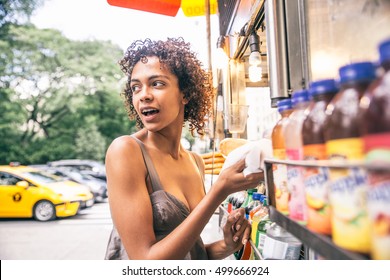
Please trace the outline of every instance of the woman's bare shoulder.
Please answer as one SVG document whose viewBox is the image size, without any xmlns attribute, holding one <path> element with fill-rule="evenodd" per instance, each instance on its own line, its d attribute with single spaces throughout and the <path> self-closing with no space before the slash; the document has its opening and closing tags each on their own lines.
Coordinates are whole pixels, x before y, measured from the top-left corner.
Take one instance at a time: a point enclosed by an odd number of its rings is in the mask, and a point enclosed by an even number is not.
<svg viewBox="0 0 390 280">
<path fill-rule="evenodd" d="M 120 136 L 113 140 L 109 146 L 107 150 L 106 157 L 106 165 L 115 165 L 118 169 L 120 165 L 127 166 L 141 163 L 144 162 L 139 160 L 142 159 L 142 154 L 139 146 L 135 139 L 128 135 Z"/>
<path fill-rule="evenodd" d="M 116 138 L 112 141 L 109 147 L 109 150 L 124 149 L 128 149 L 135 145 L 136 143 L 133 137 L 129 135 L 124 135 Z"/>
</svg>

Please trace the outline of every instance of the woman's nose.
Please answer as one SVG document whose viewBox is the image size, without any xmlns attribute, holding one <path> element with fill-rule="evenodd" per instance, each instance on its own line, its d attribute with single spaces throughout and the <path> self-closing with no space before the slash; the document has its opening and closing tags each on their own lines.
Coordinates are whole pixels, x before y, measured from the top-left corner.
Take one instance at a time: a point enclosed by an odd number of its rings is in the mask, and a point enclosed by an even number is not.
<svg viewBox="0 0 390 280">
<path fill-rule="evenodd" d="M 153 99 L 153 95 L 151 93 L 149 88 L 148 87 L 144 87 L 141 93 L 140 101 L 141 100 L 142 101 L 149 101 Z"/>
</svg>

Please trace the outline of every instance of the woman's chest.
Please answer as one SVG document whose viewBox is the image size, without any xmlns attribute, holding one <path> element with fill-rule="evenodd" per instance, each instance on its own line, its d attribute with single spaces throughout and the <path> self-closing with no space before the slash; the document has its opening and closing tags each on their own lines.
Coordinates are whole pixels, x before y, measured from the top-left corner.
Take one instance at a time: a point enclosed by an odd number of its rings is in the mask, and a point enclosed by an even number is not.
<svg viewBox="0 0 390 280">
<path fill-rule="evenodd" d="M 160 182 L 163 190 L 174 196 L 191 210 L 197 205 L 204 195 L 204 190 L 203 181 L 198 166 L 191 160 L 174 161 L 164 160 L 154 165 L 159 176 Z"/>
</svg>

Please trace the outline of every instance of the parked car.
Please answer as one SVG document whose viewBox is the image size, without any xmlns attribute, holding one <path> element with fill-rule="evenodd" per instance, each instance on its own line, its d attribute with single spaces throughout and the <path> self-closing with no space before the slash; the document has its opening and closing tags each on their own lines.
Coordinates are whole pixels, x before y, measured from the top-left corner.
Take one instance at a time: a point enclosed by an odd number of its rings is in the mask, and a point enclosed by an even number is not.
<svg viewBox="0 0 390 280">
<path fill-rule="evenodd" d="M 59 217 L 67 217 L 76 215 L 80 209 L 90 207 L 94 204 L 93 195 L 86 186 L 81 185 L 72 181 L 64 180 L 59 177 L 46 173 L 38 169 L 22 165 L 14 166 L 6 166 L 0 166 L 0 217 L 29 218 L 31 217 L 39 221 L 47 221 L 55 219 Z"/>
<path fill-rule="evenodd" d="M 73 181 L 80 184 L 87 186 L 93 194 L 95 202 L 102 202 L 107 196 L 107 185 L 106 181 L 81 172 L 77 170 L 72 168 L 56 167 L 45 165 L 30 165 L 33 167 L 38 168 L 51 174 L 62 177 L 62 178 Z"/>
<path fill-rule="evenodd" d="M 91 160 L 69 159 L 65 159 L 67 160 L 61 160 L 48 162 L 47 165 L 51 166 L 52 167 L 60 167 L 79 170 L 81 173 L 89 175 L 106 181 L 106 174 L 105 165 L 102 163 L 98 161 Z"/>
</svg>

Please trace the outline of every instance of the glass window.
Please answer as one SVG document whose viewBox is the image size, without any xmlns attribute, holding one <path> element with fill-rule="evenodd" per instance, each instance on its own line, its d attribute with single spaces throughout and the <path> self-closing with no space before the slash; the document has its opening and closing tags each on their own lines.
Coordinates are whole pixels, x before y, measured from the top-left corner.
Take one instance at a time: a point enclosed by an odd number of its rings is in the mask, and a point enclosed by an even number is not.
<svg viewBox="0 0 390 280">
<path fill-rule="evenodd" d="M 62 181 L 61 178 L 42 172 L 36 171 L 32 171 L 34 172 L 24 172 L 23 175 L 27 178 L 38 183 L 42 184 L 49 183 L 53 183 Z"/>
<path fill-rule="evenodd" d="M 2 172 L 0 172 L 0 185 L 16 185 L 17 182 L 21 181 L 21 179 L 16 177 L 15 176 L 8 173 Z"/>
<path fill-rule="evenodd" d="M 346 64 L 354 62 L 367 60 L 376 62 L 378 59 L 378 53 L 377 48 L 379 43 L 390 36 L 390 1 L 358 0 L 306 0 L 308 12 L 306 19 L 308 20 L 308 27 L 309 55 L 312 80 L 338 77 L 338 68 Z"/>
</svg>

